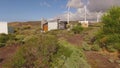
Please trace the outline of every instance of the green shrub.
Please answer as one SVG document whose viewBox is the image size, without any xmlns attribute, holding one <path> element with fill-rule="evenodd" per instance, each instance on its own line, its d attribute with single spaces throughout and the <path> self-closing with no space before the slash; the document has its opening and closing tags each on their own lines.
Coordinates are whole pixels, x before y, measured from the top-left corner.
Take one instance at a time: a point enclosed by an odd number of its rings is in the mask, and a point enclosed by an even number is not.
<svg viewBox="0 0 120 68">
<path fill-rule="evenodd" d="M 0 43 L 0 47 L 4 47 L 5 45 L 5 43 Z"/>
<path fill-rule="evenodd" d="M 91 49 L 91 50 L 95 51 L 99 51 L 100 50 L 100 46 L 98 45 L 93 45 Z"/>
<path fill-rule="evenodd" d="M 0 43 L 4 43 L 9 39 L 8 35 L 4 34 L 1 34 L 0 37 Z"/>
<path fill-rule="evenodd" d="M 90 67 L 86 60 L 85 61 L 85 57 L 83 53 L 82 49 L 80 49 L 76 47 L 75 47 L 64 40 L 60 40 L 59 43 L 61 44 L 59 45 L 63 47 L 59 49 L 61 50 L 62 48 L 62 51 L 58 51 L 56 55 L 52 56 L 55 58 L 53 58 L 52 67 L 50 68 L 90 68 Z"/>
<path fill-rule="evenodd" d="M 15 68 L 23 68 L 21 67 L 26 68 L 35 68 L 33 67 L 38 68 L 48 68 L 50 67 L 51 57 L 56 51 L 58 47 L 57 45 L 58 45 L 56 37 L 49 35 L 34 35 L 30 37 L 29 35 L 28 37 L 25 41 L 25 44 L 23 44 L 13 57 L 14 58 L 9 59 L 11 60 L 7 62 L 4 66 L 4 67 Z"/>
<path fill-rule="evenodd" d="M 118 49 L 116 50 L 120 51 L 120 43 L 114 43 L 113 48 Z"/>
<path fill-rule="evenodd" d="M 8 33 L 14 33 L 14 28 L 10 26 L 8 26 Z"/>
<path fill-rule="evenodd" d="M 114 51 L 116 48 L 116 50 L 120 50 L 119 47 L 120 47 L 119 43 L 120 39 L 120 27 L 119 29 L 120 23 L 120 13 L 119 15 L 120 11 L 120 7 L 112 7 L 108 12 L 104 14 L 102 18 L 103 26 L 101 27 L 101 31 L 98 35 L 97 38 L 98 36 L 97 40 L 98 38 L 98 42 L 99 42 L 101 47 L 105 47 L 106 48 L 110 51 Z"/>
<path fill-rule="evenodd" d="M 9 39 L 8 35 L 4 34 L 0 34 L 0 47 L 6 46 L 5 45 L 5 44 Z"/>
<path fill-rule="evenodd" d="M 9 40 L 6 42 L 6 46 L 18 45 L 22 45 L 22 43 L 18 41 L 14 40 Z"/>
<path fill-rule="evenodd" d="M 72 30 L 75 34 L 78 34 L 82 32 L 83 31 L 83 27 L 80 26 L 82 25 L 77 25 L 73 27 Z"/>
<path fill-rule="evenodd" d="M 86 43 L 88 42 L 83 42 L 82 45 L 82 49 L 86 51 L 90 51 L 91 50 L 91 46 L 88 44 Z"/>
<path fill-rule="evenodd" d="M 25 40 L 25 44 L 22 45 L 24 46 L 20 46 L 20 47 L 16 53 L 9 61 L 5 63 L 3 67 L 10 68 L 57 68 L 55 67 L 60 68 L 90 68 L 90 67 L 86 60 L 84 59 L 86 59 L 83 53 L 82 49 L 77 48 L 67 42 L 63 40 L 59 40 L 59 42 L 56 37 L 52 35 L 32 35 L 31 37 L 29 36 L 28 35 L 26 39 Z"/>
<path fill-rule="evenodd" d="M 117 51 L 112 45 L 108 45 L 110 46 L 107 46 L 107 50 L 110 52 L 114 52 Z"/>
<path fill-rule="evenodd" d="M 1 34 L 0 37 L 0 47 L 1 47 L 5 46 L 8 41 L 16 40 L 15 39 L 15 35 L 11 34 L 5 35 L 7 34 Z"/>
<path fill-rule="evenodd" d="M 120 15 L 119 12 L 120 14 L 120 7 L 114 7 L 110 9 L 107 13 L 108 14 L 105 14 L 102 18 L 102 22 L 104 23 L 103 28 L 103 32 L 106 34 L 111 34 L 118 33 L 119 34 L 120 33 L 119 29 L 120 31 L 119 25 L 120 27 L 120 21 L 119 23 L 120 19 L 119 20 Z"/>
</svg>

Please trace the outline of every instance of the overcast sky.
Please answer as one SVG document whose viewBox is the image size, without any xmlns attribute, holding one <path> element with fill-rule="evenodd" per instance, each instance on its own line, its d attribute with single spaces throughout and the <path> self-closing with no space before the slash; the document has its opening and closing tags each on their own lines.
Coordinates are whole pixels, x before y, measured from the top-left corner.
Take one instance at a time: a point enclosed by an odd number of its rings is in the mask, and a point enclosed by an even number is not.
<svg viewBox="0 0 120 68">
<path fill-rule="evenodd" d="M 113 6 L 119 6 L 120 4 L 120 0 L 0 0 L 0 21 L 24 21 L 39 20 L 43 17 L 49 19 L 53 18 L 57 18 L 66 19 L 67 11 L 67 7 L 71 7 L 70 13 L 71 17 L 71 19 L 76 20 L 82 19 L 84 16 L 84 11 L 83 6 L 86 5 L 87 7 L 87 12 L 88 18 L 96 18 L 95 15 L 96 17 L 96 12 L 104 12 Z"/>
</svg>

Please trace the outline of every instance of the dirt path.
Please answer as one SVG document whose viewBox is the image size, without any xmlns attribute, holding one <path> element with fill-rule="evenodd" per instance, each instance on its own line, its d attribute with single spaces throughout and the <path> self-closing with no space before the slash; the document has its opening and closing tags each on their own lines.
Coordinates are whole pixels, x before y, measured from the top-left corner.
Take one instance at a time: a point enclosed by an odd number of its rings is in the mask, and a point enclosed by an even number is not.
<svg viewBox="0 0 120 68">
<path fill-rule="evenodd" d="M 67 38 L 67 40 L 68 42 L 74 45 L 81 46 L 82 40 L 83 40 L 83 36 L 79 35 L 81 34 L 77 34 L 75 35 Z"/>
<path fill-rule="evenodd" d="M 19 47 L 14 45 L 12 46 L 8 46 L 0 48 L 0 68 L 2 68 L 2 66 L 6 60 L 10 58 L 16 51 L 18 48 Z"/>
<path fill-rule="evenodd" d="M 93 68 L 120 68 L 120 66 L 116 63 L 112 63 L 108 61 L 109 57 L 110 56 L 104 55 L 102 55 L 97 52 L 91 51 L 84 51 L 86 57 L 88 62 L 91 66 Z M 79 35 L 74 35 L 74 36 L 67 38 L 67 41 L 71 43 L 71 44 L 78 45 L 80 46 L 80 44 L 81 46 L 83 39 L 84 41 L 83 36 Z"/>
<path fill-rule="evenodd" d="M 112 63 L 108 60 L 109 58 L 109 56 L 102 55 L 97 52 L 91 51 L 87 51 L 83 52 L 85 53 L 87 59 L 89 64 L 90 64 L 92 68 L 120 68 L 120 66 L 116 63 Z"/>
</svg>

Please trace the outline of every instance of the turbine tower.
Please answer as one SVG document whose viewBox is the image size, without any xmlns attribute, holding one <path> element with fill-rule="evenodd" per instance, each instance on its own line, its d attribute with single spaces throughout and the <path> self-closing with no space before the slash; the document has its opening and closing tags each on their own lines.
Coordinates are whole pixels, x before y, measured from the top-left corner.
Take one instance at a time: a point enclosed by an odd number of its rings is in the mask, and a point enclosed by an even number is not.
<svg viewBox="0 0 120 68">
<path fill-rule="evenodd" d="M 68 9 L 67 20 L 67 21 L 69 25 L 70 17 L 70 7 L 68 7 Z"/>
<path fill-rule="evenodd" d="M 85 12 L 84 16 L 85 14 L 84 21 L 88 20 L 87 19 L 87 9 L 85 4 L 84 8 Z"/>
<path fill-rule="evenodd" d="M 97 12 L 97 21 L 98 23 L 101 15 L 101 12 Z"/>
</svg>

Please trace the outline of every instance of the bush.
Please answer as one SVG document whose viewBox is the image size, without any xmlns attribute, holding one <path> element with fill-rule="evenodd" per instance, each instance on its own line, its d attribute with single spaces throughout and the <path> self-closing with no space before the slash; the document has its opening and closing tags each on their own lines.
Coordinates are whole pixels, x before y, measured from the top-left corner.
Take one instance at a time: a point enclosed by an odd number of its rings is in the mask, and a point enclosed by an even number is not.
<svg viewBox="0 0 120 68">
<path fill-rule="evenodd" d="M 82 45 L 82 49 L 86 51 L 90 51 L 91 50 L 91 46 L 85 42 L 83 42 Z"/>
<path fill-rule="evenodd" d="M 113 52 L 118 51 L 111 45 L 110 45 L 106 47 L 109 52 Z"/>
<path fill-rule="evenodd" d="M 102 18 L 102 22 L 104 23 L 103 28 L 103 32 L 106 34 L 112 34 L 116 33 L 119 34 L 120 32 L 120 27 L 119 29 L 120 24 L 119 20 L 120 22 L 119 16 L 120 18 L 120 13 L 119 15 L 120 11 L 120 7 L 114 7 L 110 9 L 107 13 L 108 14 L 105 14 Z"/>
<path fill-rule="evenodd" d="M 5 45 L 5 43 L 0 43 L 0 47 L 4 47 Z"/>
<path fill-rule="evenodd" d="M 0 37 L 0 42 L 3 43 L 4 43 L 9 39 L 8 35 L 4 34 L 1 34 Z"/>
<path fill-rule="evenodd" d="M 10 68 L 57 68 L 55 67 L 60 68 L 90 68 L 90 67 L 86 60 L 84 59 L 86 59 L 81 49 L 75 47 L 67 42 L 63 40 L 58 41 L 56 37 L 52 35 L 33 35 L 30 37 L 31 36 L 27 36 L 25 40 L 25 44 L 19 48 L 15 55 L 9 60 L 5 63 L 3 67 Z"/>
<path fill-rule="evenodd" d="M 61 47 L 60 48 L 61 51 L 58 51 L 56 55 L 52 56 L 55 58 L 53 58 L 52 67 L 50 68 L 90 68 L 89 64 L 87 62 L 83 53 L 82 49 L 77 48 L 70 44 L 64 40 L 63 39 L 59 41 Z"/>
<path fill-rule="evenodd" d="M 6 46 L 5 45 L 5 44 L 9 39 L 8 35 L 4 34 L 1 34 L 0 37 L 0 47 Z"/>
<path fill-rule="evenodd" d="M 1 34 L 0 37 L 0 47 L 2 47 L 8 44 L 6 43 L 9 41 L 15 41 L 15 36 L 12 34 L 7 34 L 9 35 L 3 34 Z"/>
<path fill-rule="evenodd" d="M 103 25 L 101 29 L 101 31 L 98 35 L 98 39 L 97 37 L 99 44 L 100 42 L 100 46 L 103 47 L 107 48 L 109 51 L 115 51 L 115 49 L 120 51 L 120 47 L 119 49 L 120 45 L 119 46 L 120 37 L 120 27 L 119 29 L 120 23 L 120 7 L 112 7 L 108 12 L 103 15 L 102 19 Z"/>
<path fill-rule="evenodd" d="M 77 25 L 72 28 L 72 31 L 76 34 L 78 34 L 82 32 L 83 30 L 83 29 L 80 24 Z"/>
<path fill-rule="evenodd" d="M 93 45 L 91 49 L 91 50 L 95 51 L 99 51 L 100 50 L 100 46 L 98 45 Z"/>
<path fill-rule="evenodd" d="M 48 68 L 50 67 L 51 57 L 56 51 L 58 47 L 57 39 L 53 36 L 49 35 L 45 36 L 47 35 L 34 35 L 32 36 L 30 38 L 30 36 L 25 40 L 25 44 L 22 46 L 20 48 L 13 57 L 13 58 L 10 59 L 4 66 L 4 67 L 8 68 L 6 67 L 13 68 L 23 68 L 21 67 L 26 68 L 35 68 L 33 67 L 38 68 Z"/>
</svg>

